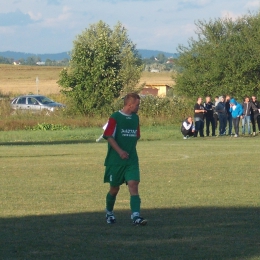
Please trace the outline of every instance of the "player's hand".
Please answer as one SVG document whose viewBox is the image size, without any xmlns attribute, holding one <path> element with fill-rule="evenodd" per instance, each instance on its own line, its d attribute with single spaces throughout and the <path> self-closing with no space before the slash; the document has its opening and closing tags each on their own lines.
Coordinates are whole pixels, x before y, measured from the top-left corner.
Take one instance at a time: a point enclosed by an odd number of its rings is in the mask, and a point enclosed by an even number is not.
<svg viewBox="0 0 260 260">
<path fill-rule="evenodd" d="M 129 154 L 125 151 L 121 151 L 119 154 L 122 160 L 123 159 L 128 159 L 129 158 Z"/>
</svg>

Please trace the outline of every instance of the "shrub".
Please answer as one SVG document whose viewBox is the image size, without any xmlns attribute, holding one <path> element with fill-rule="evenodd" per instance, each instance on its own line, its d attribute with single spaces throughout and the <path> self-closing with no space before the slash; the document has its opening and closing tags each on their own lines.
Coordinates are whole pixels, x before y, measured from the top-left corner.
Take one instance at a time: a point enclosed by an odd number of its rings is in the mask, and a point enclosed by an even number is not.
<svg viewBox="0 0 260 260">
<path fill-rule="evenodd" d="M 34 130 L 34 131 L 38 130 L 45 131 L 49 130 L 53 131 L 58 130 L 66 130 L 71 128 L 68 126 L 66 126 L 59 124 L 42 123 L 38 123 L 37 125 L 31 128 L 32 127 L 26 127 L 27 130 Z"/>
</svg>

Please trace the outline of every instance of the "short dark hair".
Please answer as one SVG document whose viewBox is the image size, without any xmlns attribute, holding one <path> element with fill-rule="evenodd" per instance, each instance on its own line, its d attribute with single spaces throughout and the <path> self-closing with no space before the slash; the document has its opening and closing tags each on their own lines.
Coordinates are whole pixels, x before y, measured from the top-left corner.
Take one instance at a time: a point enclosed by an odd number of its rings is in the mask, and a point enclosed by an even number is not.
<svg viewBox="0 0 260 260">
<path fill-rule="evenodd" d="M 132 100 L 136 100 L 139 99 L 140 101 L 140 96 L 136 93 L 128 93 L 124 98 L 124 105 L 126 105 L 130 102 L 132 102 Z"/>
</svg>

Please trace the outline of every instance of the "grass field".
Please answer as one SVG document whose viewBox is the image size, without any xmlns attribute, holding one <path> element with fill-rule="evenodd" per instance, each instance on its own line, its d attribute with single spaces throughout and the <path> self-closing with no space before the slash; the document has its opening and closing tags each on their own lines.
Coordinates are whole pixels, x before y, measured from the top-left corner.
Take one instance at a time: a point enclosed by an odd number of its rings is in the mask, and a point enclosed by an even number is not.
<svg viewBox="0 0 260 260">
<path fill-rule="evenodd" d="M 117 224 L 110 226 L 105 223 L 104 202 L 109 185 L 103 183 L 103 163 L 106 152 L 106 142 L 95 143 L 95 139 L 99 136 L 101 129 L 85 129 L 85 134 L 78 132 L 61 131 L 58 140 L 52 132 L 37 133 L 33 134 L 27 131 L 10 132 L 0 140 L 0 169 L 1 182 L 0 205 L 0 259 L 6 260 L 27 259 L 127 259 L 188 259 L 251 259 L 260 259 L 260 231 L 259 218 L 260 214 L 259 177 L 260 136 L 235 138 L 226 137 L 183 140 L 177 128 L 164 128 L 143 128 L 141 139 L 138 144 L 141 172 L 140 192 L 142 200 L 142 215 L 148 219 L 148 225 L 144 227 L 135 227 L 131 225 L 129 207 L 129 198 L 127 187 L 123 185 L 117 199 L 115 210 Z"/>
<path fill-rule="evenodd" d="M 7 94 L 11 93 L 14 95 L 20 94 L 37 93 L 38 88 L 39 93 L 44 95 L 55 94 L 59 93 L 60 89 L 57 83 L 59 78 L 59 74 L 63 67 L 47 66 L 24 66 L 4 65 L 0 64 L 0 90 L 3 94 Z M 173 85 L 173 81 L 171 77 L 171 73 L 167 72 L 155 73 L 143 72 L 142 76 L 140 80 L 140 84 L 145 82 L 148 84 L 154 84 L 158 83 L 163 84 Z M 39 80 L 38 86 L 37 88 L 36 81 L 37 76 Z"/>
</svg>

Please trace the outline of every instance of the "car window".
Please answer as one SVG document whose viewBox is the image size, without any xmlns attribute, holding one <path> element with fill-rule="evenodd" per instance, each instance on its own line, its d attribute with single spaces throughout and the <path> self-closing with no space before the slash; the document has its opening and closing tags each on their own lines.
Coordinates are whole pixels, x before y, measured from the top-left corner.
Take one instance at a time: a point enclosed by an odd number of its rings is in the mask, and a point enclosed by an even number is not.
<svg viewBox="0 0 260 260">
<path fill-rule="evenodd" d="M 39 105 L 38 101 L 34 98 L 28 98 L 27 100 L 28 104 L 33 105 Z"/>
<path fill-rule="evenodd" d="M 40 96 L 36 98 L 38 99 L 37 100 L 41 102 L 43 104 L 48 104 L 53 103 L 55 102 L 50 99 L 44 96 Z"/>
<path fill-rule="evenodd" d="M 26 98 L 24 97 L 22 97 L 18 99 L 17 104 L 26 104 Z"/>
<path fill-rule="evenodd" d="M 32 99 L 33 98 L 28 98 L 27 101 L 28 104 L 31 105 L 33 104 Z"/>
</svg>

